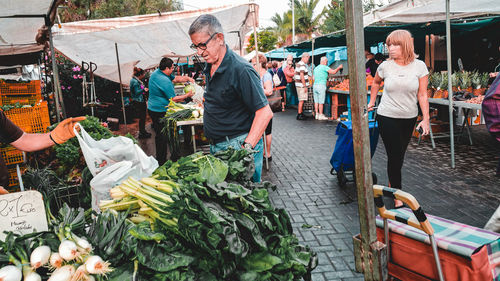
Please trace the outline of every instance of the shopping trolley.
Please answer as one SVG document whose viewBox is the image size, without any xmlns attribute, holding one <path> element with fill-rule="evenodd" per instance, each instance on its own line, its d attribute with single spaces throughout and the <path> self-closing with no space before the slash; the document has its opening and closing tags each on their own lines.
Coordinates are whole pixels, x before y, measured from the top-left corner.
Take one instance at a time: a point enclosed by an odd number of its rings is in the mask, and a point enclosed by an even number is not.
<svg viewBox="0 0 500 281">
<path fill-rule="evenodd" d="M 376 206 L 380 214 L 376 219 L 377 231 L 377 240 L 386 244 L 389 275 L 401 280 L 422 281 L 426 280 L 469 281 L 500 280 L 500 234 L 481 229 L 435 216 L 425 214 L 415 198 L 409 193 L 396 189 L 375 185 L 373 188 Z M 384 205 L 383 196 L 401 200 L 411 208 L 406 208 L 387 210 Z"/>
</svg>

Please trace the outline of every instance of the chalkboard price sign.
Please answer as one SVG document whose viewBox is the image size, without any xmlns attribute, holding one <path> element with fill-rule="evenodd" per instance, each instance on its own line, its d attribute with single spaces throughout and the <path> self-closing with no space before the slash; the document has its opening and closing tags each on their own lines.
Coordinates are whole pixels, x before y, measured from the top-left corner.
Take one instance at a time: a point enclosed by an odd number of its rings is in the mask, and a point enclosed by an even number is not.
<svg viewBox="0 0 500 281">
<path fill-rule="evenodd" d="M 48 227 L 46 216 L 45 208 L 42 195 L 37 191 L 27 191 L 1 195 L 0 196 L 0 240 L 4 240 L 5 236 L 4 231 L 11 231 L 20 234 L 26 234 L 34 232 L 47 231 Z"/>
</svg>

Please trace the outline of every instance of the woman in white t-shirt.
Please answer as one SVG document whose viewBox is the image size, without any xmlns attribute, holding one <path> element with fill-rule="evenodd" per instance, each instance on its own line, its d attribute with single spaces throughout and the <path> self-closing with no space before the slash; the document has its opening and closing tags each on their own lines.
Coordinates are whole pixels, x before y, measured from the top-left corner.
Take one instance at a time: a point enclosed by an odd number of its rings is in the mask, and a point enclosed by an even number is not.
<svg viewBox="0 0 500 281">
<path fill-rule="evenodd" d="M 388 158 L 387 169 L 390 187 L 402 189 L 401 172 L 406 150 L 416 123 L 418 112 L 417 101 L 420 106 L 424 119 L 418 124 L 417 129 L 421 128 L 424 136 L 429 133 L 429 105 L 427 97 L 428 71 L 425 63 L 417 59 L 414 52 L 413 39 L 407 30 L 395 30 L 387 37 L 386 42 L 389 52 L 389 60 L 383 62 L 378 68 L 371 89 L 370 103 L 367 110 L 372 110 L 382 81 L 384 81 L 383 94 L 377 112 L 377 119 L 381 137 L 385 147 Z M 399 200 L 395 200 L 395 208 L 403 207 L 403 203 Z"/>
</svg>

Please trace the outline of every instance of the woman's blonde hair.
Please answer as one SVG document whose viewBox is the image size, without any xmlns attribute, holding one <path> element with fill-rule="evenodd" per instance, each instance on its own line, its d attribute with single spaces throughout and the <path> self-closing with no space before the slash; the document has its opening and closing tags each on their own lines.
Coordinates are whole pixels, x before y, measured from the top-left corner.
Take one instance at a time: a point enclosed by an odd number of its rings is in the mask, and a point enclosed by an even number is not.
<svg viewBox="0 0 500 281">
<path fill-rule="evenodd" d="M 417 56 L 414 51 L 414 47 L 413 40 L 412 36 L 410 32 L 406 30 L 398 29 L 400 30 L 395 30 L 389 34 L 386 40 L 386 45 L 397 45 L 401 46 L 402 57 L 405 64 L 411 63 Z"/>
</svg>

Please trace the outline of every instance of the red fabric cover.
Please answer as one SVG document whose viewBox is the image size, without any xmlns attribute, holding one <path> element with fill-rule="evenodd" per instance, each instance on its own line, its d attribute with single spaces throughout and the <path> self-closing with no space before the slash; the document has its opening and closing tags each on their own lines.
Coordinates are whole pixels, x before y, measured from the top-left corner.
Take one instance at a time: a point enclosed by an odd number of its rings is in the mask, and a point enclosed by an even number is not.
<svg viewBox="0 0 500 281">
<path fill-rule="evenodd" d="M 427 280 L 439 280 L 435 263 L 432 249 L 430 245 L 414 240 L 396 233 L 389 232 L 390 248 L 390 261 L 388 266 L 389 274 L 403 281 L 408 280 L 414 281 Z M 493 280 L 492 272 L 488 258 L 487 247 L 482 247 L 481 250 L 474 254 L 470 260 L 442 249 L 438 249 L 443 274 L 446 281 L 480 281 Z M 383 228 L 377 228 L 377 240 L 385 243 L 384 238 L 384 232 Z"/>
</svg>

